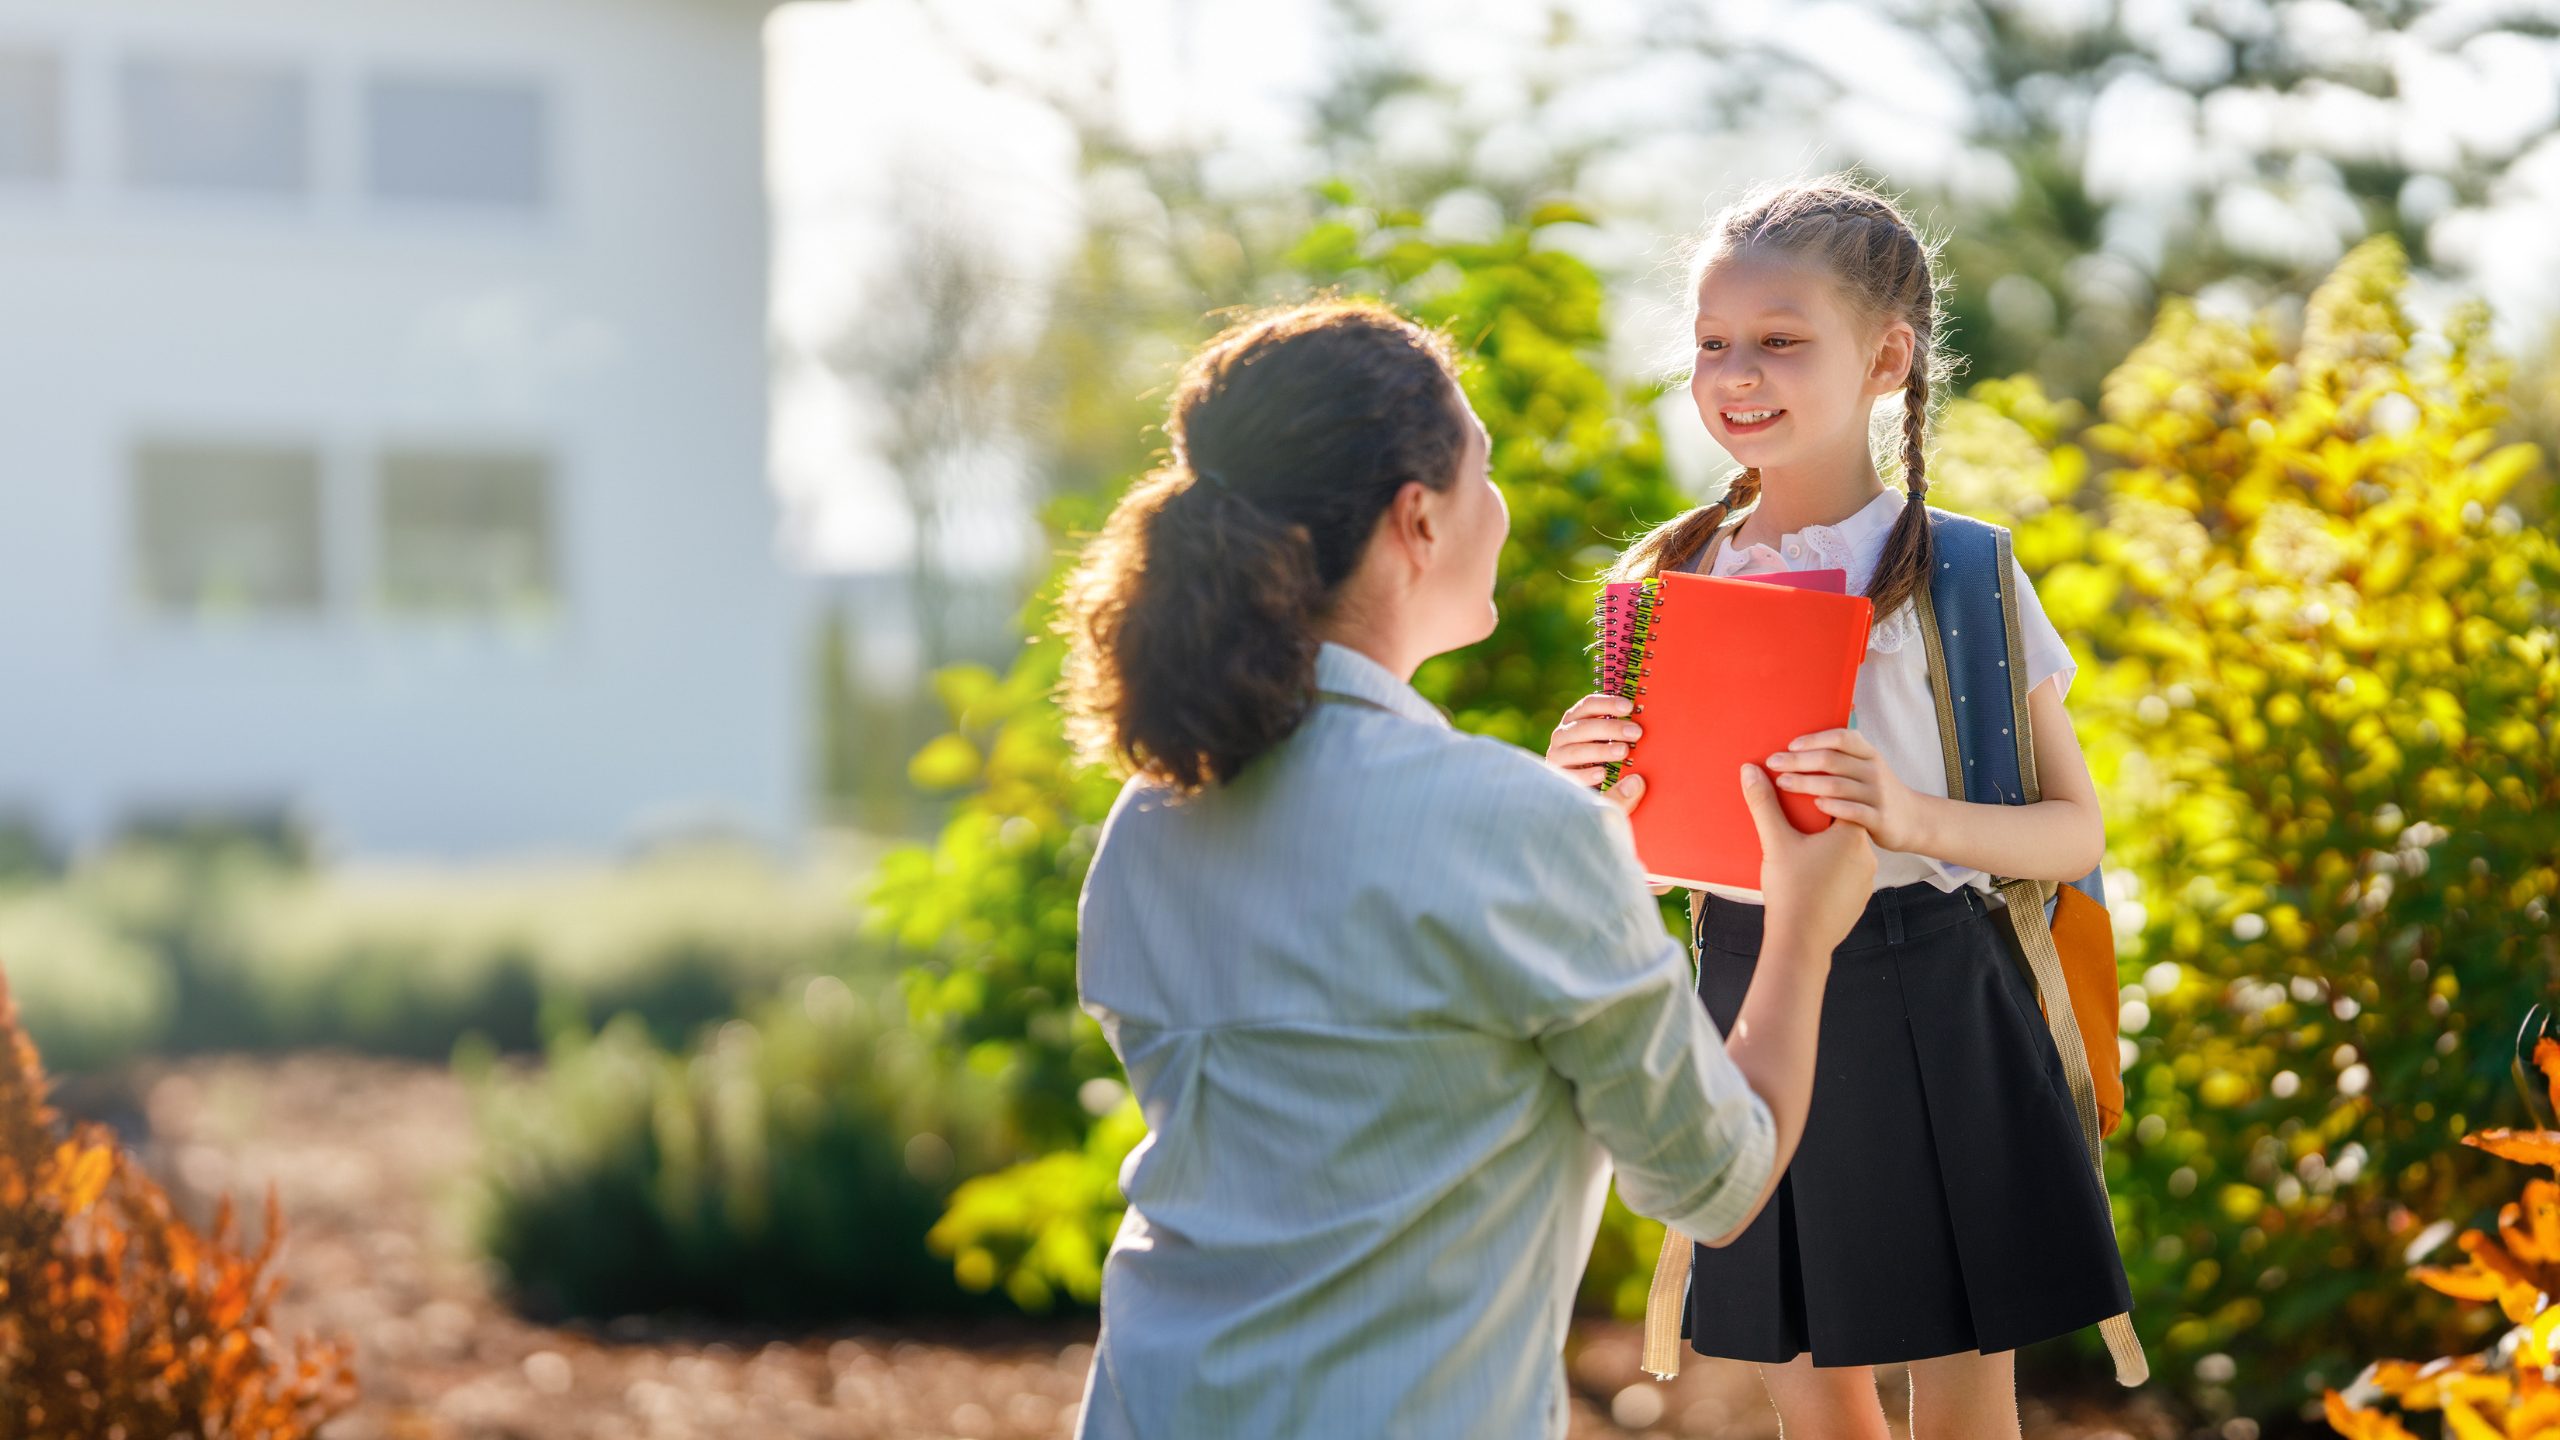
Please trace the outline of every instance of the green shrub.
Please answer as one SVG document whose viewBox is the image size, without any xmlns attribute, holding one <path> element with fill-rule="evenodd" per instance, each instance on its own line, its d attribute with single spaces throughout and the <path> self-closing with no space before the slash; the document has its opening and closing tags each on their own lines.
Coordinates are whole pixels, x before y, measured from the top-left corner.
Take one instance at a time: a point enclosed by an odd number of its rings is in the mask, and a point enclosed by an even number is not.
<svg viewBox="0 0 2560 1440">
<path fill-rule="evenodd" d="M 924 1241 L 958 1176 L 987 1170 L 1013 1155 L 993 1082 L 940 1064 L 931 1045 L 907 1030 L 894 997 L 859 995 L 842 977 L 820 976 L 720 1027 L 691 1053 L 668 1053 L 628 1015 L 592 1037 L 570 1028 L 554 1036 L 541 1073 L 516 1079 L 467 1054 L 463 1066 L 474 1078 L 484 1145 L 475 1223 L 482 1248 L 502 1268 L 520 1304 L 539 1314 L 610 1315 L 664 1310 L 783 1322 L 954 1309 L 975 1303 Z"/>
<path fill-rule="evenodd" d="M 508 1051 L 538 1048 L 545 1025 L 633 1013 L 670 1044 L 797 974 L 847 970 L 862 946 L 847 895 L 853 871 L 837 862 L 786 872 L 748 852 L 705 848 L 659 854 L 612 866 L 303 869 L 251 846 L 125 846 L 82 864 L 57 883 L 0 890 L 0 940 L 37 1034 L 67 1069 L 101 1066 L 140 1051 L 259 1050 L 321 1045 L 442 1058 L 464 1034 L 480 1034 Z"/>
<path fill-rule="evenodd" d="M 37 881 L 58 876 L 64 867 L 64 858 L 59 848 L 38 820 L 30 814 L 0 809 L 0 886 Z"/>
<path fill-rule="evenodd" d="M 795 972 L 843 968 L 854 924 L 839 878 L 786 876 L 745 854 L 709 851 L 646 859 L 622 866 L 469 871 L 367 869 L 279 881 L 230 911 L 186 979 L 199 989 L 221 993 L 238 1011 L 232 1035 L 177 1035 L 179 1043 L 340 1044 L 383 1053 L 442 1055 L 464 1032 L 477 1032 L 510 1050 L 538 1044 L 546 999 L 555 1015 L 592 1025 L 615 1013 L 637 1014 L 662 1040 L 679 1041 L 697 1025 L 737 1013 L 741 997 L 760 994 Z"/>
<path fill-rule="evenodd" d="M 148 1047 L 167 1032 L 174 1000 L 175 984 L 163 960 L 54 890 L 0 891 L 0 973 L 5 973 L 25 1029 L 57 1070 L 76 1071 L 107 1066 Z"/>
<path fill-rule="evenodd" d="M 1145 1134 L 1145 1122 L 1134 1100 L 1124 1099 L 1099 1120 L 1080 1147 L 1051 1154 L 966 1181 L 952 1196 L 945 1212 L 926 1237 L 935 1254 L 949 1259 L 962 1288 L 983 1293 L 1001 1283 L 1008 1298 L 1025 1311 L 1046 1311 L 1061 1298 L 1083 1306 L 1099 1301 L 1102 1262 L 1127 1205 L 1118 1184 L 1121 1165 Z"/>
</svg>

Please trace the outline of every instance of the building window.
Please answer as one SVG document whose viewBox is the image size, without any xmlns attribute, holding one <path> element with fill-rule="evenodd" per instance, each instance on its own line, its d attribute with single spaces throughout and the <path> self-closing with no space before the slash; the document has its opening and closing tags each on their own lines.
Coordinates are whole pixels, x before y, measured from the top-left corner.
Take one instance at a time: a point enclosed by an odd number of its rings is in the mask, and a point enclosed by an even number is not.
<svg viewBox="0 0 2560 1440">
<path fill-rule="evenodd" d="M 0 183 L 30 184 L 59 182 L 64 170 L 64 106 L 62 65 L 59 56 L 40 50 L 0 47 Z"/>
<path fill-rule="evenodd" d="M 377 504 L 379 531 L 378 596 L 383 609 L 396 613 L 444 617 L 536 618 L 549 614 L 556 604 L 555 519 L 549 463 L 528 453 L 414 449 L 390 452 L 383 458 Z"/>
<path fill-rule="evenodd" d="M 376 199 L 526 210 L 539 208 L 547 198 L 549 175 L 549 114 L 545 95 L 531 84 L 378 74 L 369 80 L 365 94 L 367 183 Z"/>
<path fill-rule="evenodd" d="M 311 616 L 322 611 L 325 593 L 322 536 L 321 464 L 316 451 L 302 447 L 158 442 L 138 446 L 131 470 L 137 600 L 145 612 L 160 617 Z"/>
<path fill-rule="evenodd" d="M 137 187 L 278 196 L 301 194 L 310 184 L 311 99 L 308 79 L 292 69 L 258 63 L 133 59 L 122 65 L 120 92 L 125 178 Z"/>
</svg>

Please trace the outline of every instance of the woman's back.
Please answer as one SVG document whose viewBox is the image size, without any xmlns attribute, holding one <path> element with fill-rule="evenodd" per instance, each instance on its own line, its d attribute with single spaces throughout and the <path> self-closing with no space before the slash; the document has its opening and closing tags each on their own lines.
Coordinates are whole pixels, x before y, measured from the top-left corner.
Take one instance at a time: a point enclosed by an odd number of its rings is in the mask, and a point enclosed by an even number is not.
<svg viewBox="0 0 2560 1440">
<path fill-rule="evenodd" d="M 1322 702 L 1292 737 L 1231 783 L 1178 801 L 1141 782 L 1125 790 L 1094 857 L 1081 915 L 1081 993 L 1123 1058 L 1152 1132 L 1122 1175 L 1132 1206 L 1104 1277 L 1106 1328 L 1087 1417 L 1088 1434 L 1134 1431 L 1113 1407 L 1150 1418 L 1152 1434 L 1546 1434 L 1560 1427 L 1564 1397 L 1556 1355 L 1609 1172 L 1594 1137 L 1623 1106 L 1628 1134 L 1642 1132 L 1638 1086 L 1573 1083 L 1576 1073 L 1704 1072 L 1721 1121 L 1690 1137 L 1646 1135 L 1681 1180 L 1666 1202 L 1689 1211 L 1749 1205 L 1766 1175 L 1767 1115 L 1684 1002 L 1688 969 L 1643 892 L 1617 812 L 1512 747 L 1461 735 L 1382 666 L 1328 644 L 1317 662 Z"/>
</svg>

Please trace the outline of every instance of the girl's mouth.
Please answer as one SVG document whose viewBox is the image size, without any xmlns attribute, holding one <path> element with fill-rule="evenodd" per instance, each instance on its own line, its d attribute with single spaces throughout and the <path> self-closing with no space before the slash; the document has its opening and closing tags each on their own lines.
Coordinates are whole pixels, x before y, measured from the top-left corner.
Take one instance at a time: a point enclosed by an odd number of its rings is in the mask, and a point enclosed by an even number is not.
<svg viewBox="0 0 2560 1440">
<path fill-rule="evenodd" d="M 1721 416 L 1729 432 L 1738 435 L 1755 434 L 1767 429 L 1786 413 L 1783 409 L 1760 408 L 1748 410 L 1722 410 Z"/>
</svg>

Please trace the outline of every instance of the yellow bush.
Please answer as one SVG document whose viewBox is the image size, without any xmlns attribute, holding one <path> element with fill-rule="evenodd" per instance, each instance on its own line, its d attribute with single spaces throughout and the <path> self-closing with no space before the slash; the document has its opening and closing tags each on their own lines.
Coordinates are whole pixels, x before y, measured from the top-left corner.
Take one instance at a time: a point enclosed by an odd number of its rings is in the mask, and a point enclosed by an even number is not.
<svg viewBox="0 0 2560 1440">
<path fill-rule="evenodd" d="M 2025 385 L 1983 386 L 1950 416 L 1948 482 L 1975 512 L 2010 521 L 2048 610 L 2083 662 L 2069 701 L 2107 809 L 2131 1103 L 2108 1164 L 2141 1326 L 2166 1377 L 2215 1411 L 2301 1408 L 2370 1353 L 2459 1347 L 2483 1324 L 2442 1304 L 2409 1304 L 2372 1283 L 2404 1267 L 2423 1214 L 2462 1214 L 2496 1202 L 2446 1145 L 2498 1116 L 2507 1024 L 2560 978 L 2552 911 L 2560 878 L 2560 758 L 2548 719 L 2560 701 L 2560 549 L 2518 502 L 2538 457 L 2497 437 L 2509 380 L 2479 305 L 2458 306 L 2430 329 L 2408 313 L 2404 257 L 2386 238 L 2356 249 L 2299 309 L 2230 320 L 2169 300 L 2154 331 L 2108 379 L 2097 421 L 2084 427 Z"/>
</svg>

